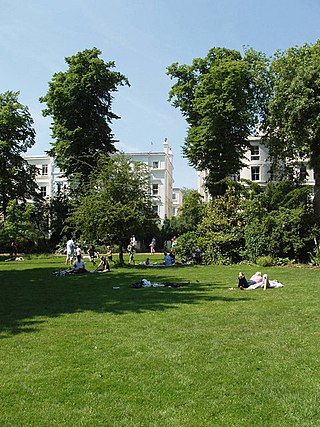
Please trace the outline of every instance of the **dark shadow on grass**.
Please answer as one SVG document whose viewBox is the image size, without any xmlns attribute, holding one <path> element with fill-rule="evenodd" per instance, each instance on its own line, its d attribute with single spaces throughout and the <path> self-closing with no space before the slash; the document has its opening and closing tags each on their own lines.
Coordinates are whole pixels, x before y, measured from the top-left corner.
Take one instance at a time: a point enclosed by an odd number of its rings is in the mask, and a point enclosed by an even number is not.
<svg viewBox="0 0 320 427">
<path fill-rule="evenodd" d="M 205 301 L 219 301 L 228 302 L 247 301 L 251 299 L 246 296 L 235 293 L 229 296 L 212 295 L 212 290 L 224 287 L 222 283 L 197 283 L 186 268 L 174 272 L 154 270 L 148 274 L 132 268 L 124 269 L 115 268 L 109 273 L 76 275 L 57 277 L 52 275 L 52 268 L 13 269 L 1 272 L 0 283 L 1 300 L 0 305 L 0 338 L 4 338 L 21 333 L 37 332 L 39 325 L 46 321 L 41 317 L 51 317 L 84 311 L 93 311 L 99 313 L 107 312 L 119 315 L 129 312 L 140 313 L 147 311 L 163 311 L 171 309 L 178 309 L 181 304 L 199 304 Z M 143 278 L 147 278 L 153 283 L 173 282 L 186 284 L 185 286 L 174 288 L 148 288 L 138 289 L 130 288 L 130 284 L 137 282 Z M 114 286 L 121 288 L 113 290 Z"/>
</svg>

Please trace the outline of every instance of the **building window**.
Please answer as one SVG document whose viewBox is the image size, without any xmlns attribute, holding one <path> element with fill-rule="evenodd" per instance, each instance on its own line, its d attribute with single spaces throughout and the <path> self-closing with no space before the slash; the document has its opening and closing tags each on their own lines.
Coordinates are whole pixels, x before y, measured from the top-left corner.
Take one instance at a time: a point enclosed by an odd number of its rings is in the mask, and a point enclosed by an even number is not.
<svg viewBox="0 0 320 427">
<path fill-rule="evenodd" d="M 251 146 L 251 161 L 255 160 L 259 160 L 260 158 L 260 149 L 258 145 L 256 146 Z"/>
<path fill-rule="evenodd" d="M 157 205 L 153 205 L 153 210 L 154 214 L 158 215 L 158 206 Z"/>
<path fill-rule="evenodd" d="M 159 161 L 153 161 L 152 168 L 154 169 L 158 169 L 159 167 Z"/>
<path fill-rule="evenodd" d="M 48 166 L 47 164 L 43 164 L 42 166 L 42 170 L 41 174 L 44 175 L 48 175 Z"/>
<path fill-rule="evenodd" d="M 62 184 L 61 183 L 57 183 L 56 186 L 58 195 L 59 193 L 60 195 L 62 188 Z"/>
<path fill-rule="evenodd" d="M 152 195 L 154 196 L 159 194 L 159 185 L 157 184 L 153 184 L 152 187 Z"/>
<path fill-rule="evenodd" d="M 256 167 L 251 167 L 251 181 L 260 181 L 260 167 L 258 166 Z"/>
<path fill-rule="evenodd" d="M 172 196 L 172 200 L 176 200 L 177 198 L 177 197 L 176 193 L 173 193 Z"/>
<path fill-rule="evenodd" d="M 40 192 L 42 197 L 46 197 L 47 195 L 47 187 L 45 186 L 41 186 L 40 188 Z"/>
<path fill-rule="evenodd" d="M 172 212 L 173 216 L 176 216 L 177 212 L 177 209 L 175 208 L 173 208 Z"/>
</svg>

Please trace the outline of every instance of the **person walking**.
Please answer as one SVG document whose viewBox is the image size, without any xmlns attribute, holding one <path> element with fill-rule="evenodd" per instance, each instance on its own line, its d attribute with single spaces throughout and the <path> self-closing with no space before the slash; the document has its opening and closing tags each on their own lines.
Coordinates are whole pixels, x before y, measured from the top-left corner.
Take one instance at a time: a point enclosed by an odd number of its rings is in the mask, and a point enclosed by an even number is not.
<svg viewBox="0 0 320 427">
<path fill-rule="evenodd" d="M 156 240 L 153 236 L 151 243 L 149 244 L 150 248 L 150 252 L 152 256 L 153 255 L 155 254 Z"/>
<path fill-rule="evenodd" d="M 73 240 L 72 237 L 67 241 L 66 249 L 67 253 L 66 260 L 66 265 L 68 265 L 70 263 L 71 266 L 74 258 L 75 245 Z"/>
</svg>

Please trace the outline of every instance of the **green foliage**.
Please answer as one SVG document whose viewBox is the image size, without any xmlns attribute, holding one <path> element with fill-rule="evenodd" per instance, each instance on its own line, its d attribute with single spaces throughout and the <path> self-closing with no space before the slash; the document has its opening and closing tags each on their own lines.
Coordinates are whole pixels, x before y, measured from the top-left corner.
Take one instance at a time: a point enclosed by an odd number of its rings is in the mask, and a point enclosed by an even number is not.
<svg viewBox="0 0 320 427">
<path fill-rule="evenodd" d="M 26 152 L 28 148 L 32 147 L 35 142 L 35 132 L 33 128 L 33 121 L 27 107 L 23 106 L 18 100 L 19 92 L 12 92 L 8 91 L 0 95 L 0 214 L 6 218 L 9 201 L 14 200 L 22 202 L 36 193 L 36 185 L 34 181 L 35 172 L 35 168 L 31 166 L 23 159 L 22 154 Z"/>
<path fill-rule="evenodd" d="M 243 208 L 243 201 L 241 197 L 240 187 L 230 183 L 224 196 L 219 196 L 213 201 L 207 204 L 203 219 L 198 229 L 198 243 L 206 263 L 228 263 L 240 261 L 240 253 L 244 245 L 244 233 L 243 228 L 245 224 L 245 218 Z"/>
<path fill-rule="evenodd" d="M 53 116 L 52 136 L 55 140 L 49 154 L 56 158 L 56 163 L 69 179 L 73 178 L 79 185 L 87 180 L 89 175 L 98 162 L 99 154 L 106 154 L 115 152 L 114 139 L 110 126 L 111 121 L 118 118 L 111 110 L 113 95 L 117 90 L 118 86 L 129 84 L 127 78 L 118 72 L 112 71 L 115 66 L 114 62 L 105 62 L 98 57 L 101 53 L 97 48 L 79 52 L 75 55 L 67 58 L 68 71 L 56 73 L 49 84 L 49 89 L 46 95 L 39 99 L 48 105 L 43 112 L 44 116 Z"/>
<path fill-rule="evenodd" d="M 319 91 L 320 87 L 320 40 L 313 45 L 307 45 L 291 48 L 283 52 L 277 52 L 272 62 L 271 69 L 273 80 L 273 93 L 270 101 L 266 123 L 267 136 L 266 141 L 275 166 L 275 172 L 294 178 L 293 169 L 301 160 L 308 161 L 310 166 L 313 170 L 315 182 L 315 192 L 314 203 L 317 216 L 320 218 L 320 123 L 319 119 L 320 103 Z"/>
<path fill-rule="evenodd" d="M 256 262 L 257 257 L 260 257 L 268 253 L 269 241 L 268 236 L 266 236 L 265 228 L 264 223 L 257 220 L 255 220 L 246 225 L 244 233 L 245 241 L 245 256 L 249 261 Z"/>
<path fill-rule="evenodd" d="M 264 95 L 267 91 L 267 61 L 264 55 L 251 49 L 247 51 L 243 58 L 238 51 L 221 48 L 212 48 L 204 59 L 198 58 L 193 60 L 192 66 L 173 64 L 169 67 L 167 73 L 172 79 L 177 79 L 176 83 L 172 86 L 169 97 L 174 107 L 179 108 L 189 124 L 188 134 L 183 150 L 191 165 L 200 170 L 206 170 L 207 174 L 205 183 L 211 195 L 221 194 L 226 190 L 222 182 L 225 178 L 238 172 L 242 165 L 242 160 L 248 144 L 246 140 L 257 121 L 257 117 L 264 105 Z"/>
<path fill-rule="evenodd" d="M 320 245 L 316 237 L 314 237 L 314 247 L 312 251 L 308 253 L 310 258 L 310 264 L 312 265 L 319 266 L 320 264 Z"/>
<path fill-rule="evenodd" d="M 177 244 L 175 247 L 175 251 L 178 259 L 183 262 L 190 261 L 193 259 L 193 255 L 195 251 L 197 248 L 197 236 L 195 232 L 189 231 L 177 238 Z"/>
<path fill-rule="evenodd" d="M 295 260 L 290 260 L 289 258 L 285 257 L 286 258 L 280 257 L 274 257 L 273 260 L 273 265 L 276 266 L 286 266 L 295 262 Z"/>
<path fill-rule="evenodd" d="M 245 202 L 245 207 L 247 222 L 245 229 L 245 255 L 249 260 L 254 262 L 258 256 L 272 255 L 274 257 L 304 260 L 306 253 L 312 242 L 313 236 L 312 226 L 315 222 L 313 213 L 310 188 L 306 187 L 295 187 L 294 184 L 287 181 L 283 181 L 276 184 L 269 183 L 263 192 L 257 194 Z"/>
<path fill-rule="evenodd" d="M 62 192 L 55 195 L 50 201 L 50 240 L 52 245 L 56 245 L 61 239 L 64 234 L 70 231 L 67 224 L 66 220 L 70 211 L 70 198 L 67 192 Z"/>
<path fill-rule="evenodd" d="M 196 190 L 190 189 L 183 189 L 182 191 L 183 197 L 182 202 L 182 206 L 179 208 L 177 216 L 165 220 L 162 229 L 162 233 L 164 240 L 170 240 L 174 236 L 178 236 L 188 232 L 195 231 L 197 230 L 197 228 L 201 221 L 204 213 L 204 204 L 201 196 Z"/>
<path fill-rule="evenodd" d="M 141 232 L 152 232 L 158 219 L 154 215 L 152 207 L 152 201 L 150 193 L 149 174 L 144 165 L 132 161 L 122 154 L 110 158 L 101 156 L 96 171 L 89 176 L 90 182 L 84 190 L 84 195 L 74 202 L 73 209 L 69 218 L 69 225 L 86 240 L 91 242 L 98 240 L 111 243 L 116 242 L 122 247 L 127 243 L 132 235 L 137 235 Z"/>
<path fill-rule="evenodd" d="M 256 264 L 263 267 L 269 267 L 273 265 L 273 258 L 270 256 L 258 256 L 256 259 Z"/>
<path fill-rule="evenodd" d="M 18 244 L 20 249 L 26 250 L 31 248 L 34 244 L 37 234 L 31 222 L 31 218 L 33 210 L 33 206 L 31 205 L 18 204 L 14 199 L 8 203 L 6 219 L 0 223 L 0 241 L 3 249 L 9 246 L 12 241 L 16 241 Z"/>
</svg>

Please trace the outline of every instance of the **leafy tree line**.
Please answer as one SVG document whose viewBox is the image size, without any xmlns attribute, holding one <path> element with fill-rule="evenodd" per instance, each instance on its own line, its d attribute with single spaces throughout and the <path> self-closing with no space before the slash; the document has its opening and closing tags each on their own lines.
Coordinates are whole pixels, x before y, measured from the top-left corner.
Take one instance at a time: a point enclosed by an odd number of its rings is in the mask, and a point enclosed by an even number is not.
<svg viewBox="0 0 320 427">
<path fill-rule="evenodd" d="M 248 147 L 247 137 L 251 134 L 256 124 L 260 124 L 265 133 L 264 142 L 269 149 L 273 167 L 273 175 L 280 179 L 291 179 L 304 180 L 304 175 L 296 176 L 296 166 L 306 161 L 313 172 L 314 182 L 314 205 L 317 221 L 320 222 L 320 48 L 320 40 L 313 45 L 305 45 L 277 52 L 270 58 L 251 49 L 246 49 L 243 56 L 237 51 L 222 48 L 212 48 L 204 59 L 200 58 L 194 59 L 192 65 L 180 65 L 176 63 L 168 67 L 168 75 L 176 80 L 169 94 L 173 106 L 180 109 L 188 124 L 188 131 L 183 150 L 190 164 L 198 169 L 207 171 L 206 186 L 212 197 L 225 193 L 224 179 L 231 176 L 241 168 L 244 152 Z"/>
<path fill-rule="evenodd" d="M 312 192 L 310 188 L 287 181 L 281 181 L 277 183 L 269 183 L 265 189 L 253 184 L 250 188 L 233 181 L 225 181 L 226 193 L 207 203 L 202 203 L 200 210 L 198 204 L 194 202 L 194 209 L 198 209 L 200 215 L 198 223 L 190 225 L 177 239 L 177 253 L 181 260 L 190 260 L 198 247 L 201 251 L 203 263 L 214 263 L 229 264 L 247 260 L 255 263 L 259 257 L 268 257 L 275 262 L 310 262 L 310 254 L 314 247 L 314 237 L 319 234 L 319 229 L 316 224 L 312 201 Z M 178 234 L 180 223 L 185 224 L 183 208 L 176 218 L 172 219 L 166 226 L 172 233 Z"/>
<path fill-rule="evenodd" d="M 208 172 L 206 185 L 214 200 L 204 207 L 199 195 L 192 191 L 185 191 L 185 200 L 177 218 L 165 221 L 161 235 L 151 208 L 152 202 L 147 174 L 140 166 L 128 163 L 123 157 L 112 157 L 116 151 L 111 126 L 113 120 L 119 118 L 112 110 L 113 96 L 120 86 L 129 85 L 127 77 L 114 70 L 115 63 L 102 61 L 99 49 L 86 50 L 66 59 L 67 70 L 53 75 L 47 94 L 39 99 L 47 105 L 42 114 L 53 117 L 51 126 L 53 141 L 49 152 L 70 182 L 70 192 L 48 201 L 42 200 L 34 181 L 36 170 L 26 163 L 21 156 L 35 143 L 35 133 L 29 109 L 18 102 L 18 93 L 6 92 L 0 96 L 0 212 L 2 219 L 0 225 L 1 241 L 18 238 L 31 241 L 36 239 L 44 244 L 57 242 L 66 231 L 82 233 L 85 239 L 100 239 L 117 242 L 121 248 L 129 235 L 139 230 L 147 236 L 155 234 L 164 240 L 176 234 L 201 247 L 206 262 L 236 261 L 243 258 L 252 259 L 269 252 L 274 254 L 302 259 L 310 246 L 320 218 L 320 152 L 319 131 L 320 67 L 319 42 L 276 53 L 271 59 L 252 49 L 245 49 L 244 53 L 224 48 L 212 48 L 204 59 L 196 58 L 191 65 L 172 64 L 168 69 L 168 75 L 175 81 L 168 97 L 175 107 L 180 109 L 188 124 L 188 131 L 183 150 L 191 165 Z M 244 153 L 248 147 L 248 138 L 259 121 L 265 132 L 265 143 L 269 148 L 273 164 L 273 175 L 296 182 L 296 187 L 289 190 L 269 184 L 265 192 L 252 186 L 250 191 L 236 185 L 230 185 L 226 179 L 241 168 Z M 296 161 L 308 161 L 315 178 L 314 198 L 312 203 L 309 190 L 300 188 L 303 176 L 294 176 Z M 278 204 L 270 205 L 269 196 L 274 201 L 278 192 L 282 194 Z M 26 203 L 31 197 L 34 201 L 31 206 Z"/>
</svg>

